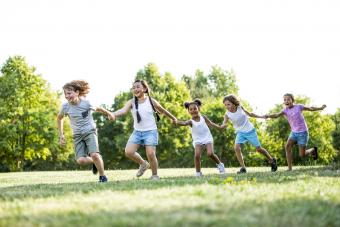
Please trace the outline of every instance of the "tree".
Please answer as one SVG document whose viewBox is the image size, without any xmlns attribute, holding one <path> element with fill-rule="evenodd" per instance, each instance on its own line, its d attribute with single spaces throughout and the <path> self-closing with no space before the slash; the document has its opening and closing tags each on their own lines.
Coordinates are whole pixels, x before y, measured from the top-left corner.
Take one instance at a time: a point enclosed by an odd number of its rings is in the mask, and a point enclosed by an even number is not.
<svg viewBox="0 0 340 227">
<path fill-rule="evenodd" d="M 59 149 L 57 142 L 56 117 L 58 102 L 58 95 L 50 91 L 50 87 L 43 78 L 35 73 L 35 68 L 28 66 L 23 57 L 15 56 L 8 59 L 1 69 L 2 76 L 0 78 L 0 114 L 1 118 L 0 133 L 0 151 L 1 165 L 8 170 L 22 170 L 30 167 L 35 164 L 35 161 L 40 159 L 45 160 L 54 153 L 62 155 L 67 151 Z"/>
<path fill-rule="evenodd" d="M 332 133 L 332 135 L 333 143 L 332 141 L 333 146 L 337 151 L 337 160 L 340 160 L 340 109 L 338 109 L 336 113 L 332 116 L 332 119 L 335 125 L 335 129 Z"/>
</svg>

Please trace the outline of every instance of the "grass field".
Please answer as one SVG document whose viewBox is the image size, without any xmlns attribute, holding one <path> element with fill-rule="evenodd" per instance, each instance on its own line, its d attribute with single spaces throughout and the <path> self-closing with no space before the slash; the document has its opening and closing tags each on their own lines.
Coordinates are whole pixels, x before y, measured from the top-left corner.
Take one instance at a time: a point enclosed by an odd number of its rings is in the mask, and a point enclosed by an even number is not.
<svg viewBox="0 0 340 227">
<path fill-rule="evenodd" d="M 134 177 L 136 170 L 125 170 L 107 171 L 110 182 L 103 184 L 97 183 L 97 176 L 93 176 L 90 171 L 29 172 L 9 173 L 0 173 L 0 226 L 111 226 L 290 226 L 340 226 L 340 171 L 328 167 L 315 166 L 311 167 L 297 167 L 291 172 L 284 171 L 284 167 L 279 168 L 279 172 L 273 173 L 269 172 L 269 168 L 248 168 L 248 174 L 236 175 L 237 168 L 228 168 L 225 176 L 218 175 L 216 169 L 203 169 L 204 178 L 194 178 L 194 169 L 159 169 L 160 181 L 149 181 L 150 171 L 138 180 Z"/>
</svg>

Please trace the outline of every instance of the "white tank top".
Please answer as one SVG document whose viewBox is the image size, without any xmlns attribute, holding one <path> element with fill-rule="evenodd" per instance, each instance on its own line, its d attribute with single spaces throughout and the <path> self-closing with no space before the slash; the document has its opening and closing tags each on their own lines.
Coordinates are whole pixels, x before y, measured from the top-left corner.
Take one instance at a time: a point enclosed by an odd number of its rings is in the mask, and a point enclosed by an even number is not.
<svg viewBox="0 0 340 227">
<path fill-rule="evenodd" d="M 154 115 L 154 112 L 150 103 L 150 98 L 148 97 L 146 97 L 145 101 L 142 103 L 138 103 L 138 111 L 141 118 L 141 120 L 138 124 L 137 118 L 134 98 L 133 97 L 132 103 L 132 107 L 131 112 L 134 119 L 134 129 L 138 131 L 146 131 L 153 130 L 157 129 L 157 126 Z"/>
<path fill-rule="evenodd" d="M 204 118 L 200 115 L 200 120 L 201 121 L 197 122 L 191 119 L 192 125 L 191 129 L 193 142 L 193 146 L 195 146 L 197 144 L 204 144 L 213 143 L 213 138 L 211 134 L 210 130 L 207 125 Z"/>
<path fill-rule="evenodd" d="M 253 124 L 249 121 L 248 117 L 240 106 L 238 106 L 236 112 L 234 113 L 227 111 L 226 114 L 231 121 L 233 125 L 236 132 L 248 132 L 254 128 Z"/>
</svg>

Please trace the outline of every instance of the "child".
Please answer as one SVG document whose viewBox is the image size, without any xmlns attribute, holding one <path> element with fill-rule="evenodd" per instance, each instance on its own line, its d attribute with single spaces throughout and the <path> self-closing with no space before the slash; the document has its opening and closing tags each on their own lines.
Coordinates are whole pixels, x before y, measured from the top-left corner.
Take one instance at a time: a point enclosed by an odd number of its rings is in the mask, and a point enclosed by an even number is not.
<svg viewBox="0 0 340 227">
<path fill-rule="evenodd" d="M 73 131 L 73 135 L 76 160 L 78 164 L 82 165 L 87 164 L 92 164 L 92 171 L 95 175 L 99 170 L 99 182 L 107 182 L 107 178 L 104 174 L 104 166 L 102 158 L 99 152 L 97 133 L 95 124 L 92 115 L 92 111 L 97 111 L 107 115 L 110 120 L 114 120 L 114 116 L 108 111 L 100 107 L 94 108 L 85 97 L 89 92 L 89 84 L 83 80 L 74 80 L 64 85 L 63 88 L 65 97 L 68 102 L 63 104 L 61 109 L 57 117 L 58 128 L 59 132 L 59 141 L 62 146 L 66 143 L 63 133 L 63 118 L 66 114 L 70 118 L 71 126 Z"/>
<path fill-rule="evenodd" d="M 184 106 L 192 117 L 190 120 L 184 121 L 177 121 L 177 125 L 184 126 L 190 126 L 191 128 L 193 143 L 195 150 L 195 156 L 194 160 L 196 171 L 196 176 L 199 177 L 203 176 L 201 170 L 201 161 L 200 163 L 201 155 L 201 150 L 205 145 L 207 150 L 207 155 L 215 162 L 220 173 L 220 174 L 224 174 L 225 172 L 224 164 L 220 160 L 213 150 L 213 138 L 210 131 L 208 126 L 217 128 L 222 129 L 218 125 L 210 121 L 207 117 L 200 114 L 200 107 L 202 104 L 199 99 L 196 99 L 192 102 L 184 102 Z"/>
<path fill-rule="evenodd" d="M 271 165 L 271 171 L 275 172 L 277 169 L 276 159 L 271 157 L 271 156 L 266 149 L 262 148 L 257 135 L 256 130 L 253 125 L 249 120 L 247 116 L 259 118 L 263 118 L 263 116 L 259 116 L 253 113 L 250 113 L 241 106 L 239 101 L 236 96 L 232 95 L 227 95 L 229 96 L 224 97 L 223 102 L 227 110 L 221 128 L 225 128 L 228 120 L 231 121 L 236 131 L 235 148 L 235 152 L 238 160 L 241 166 L 239 173 L 247 173 L 246 169 L 241 151 L 241 145 L 249 141 L 252 145 L 256 147 L 256 151 L 262 154 L 267 158 Z"/>
<path fill-rule="evenodd" d="M 127 102 L 123 108 L 114 112 L 113 115 L 117 117 L 124 115 L 131 111 L 134 121 L 134 130 L 129 139 L 126 146 L 125 151 L 126 156 L 140 165 L 139 169 L 136 175 L 138 177 L 142 176 L 147 169 L 151 166 L 152 173 L 151 180 L 158 180 L 159 176 L 157 175 L 158 163 L 156 156 L 156 147 L 158 144 L 158 132 L 154 112 L 162 113 L 169 118 L 175 123 L 177 120 L 172 114 L 165 109 L 154 99 L 150 97 L 150 89 L 145 80 L 136 80 L 133 84 L 132 90 L 134 97 Z M 137 151 L 140 146 L 145 146 L 148 162 L 141 157 Z M 158 120 L 159 118 L 157 113 L 156 113 Z"/>
<path fill-rule="evenodd" d="M 322 107 L 307 107 L 301 104 L 294 104 L 294 96 L 288 93 L 283 96 L 284 100 L 284 105 L 286 106 L 281 112 L 273 114 L 269 114 L 265 115 L 265 118 L 277 118 L 284 115 L 287 119 L 291 128 L 291 132 L 288 138 L 287 142 L 285 146 L 287 163 L 288 163 L 288 171 L 292 171 L 292 149 L 294 144 L 298 144 L 299 148 L 299 156 L 303 157 L 311 155 L 315 161 L 318 157 L 317 147 L 311 148 L 307 150 L 306 149 L 307 144 L 309 135 L 308 134 L 308 129 L 302 111 L 306 110 L 309 111 L 314 111 L 323 110 L 327 106 L 322 104 Z"/>
</svg>

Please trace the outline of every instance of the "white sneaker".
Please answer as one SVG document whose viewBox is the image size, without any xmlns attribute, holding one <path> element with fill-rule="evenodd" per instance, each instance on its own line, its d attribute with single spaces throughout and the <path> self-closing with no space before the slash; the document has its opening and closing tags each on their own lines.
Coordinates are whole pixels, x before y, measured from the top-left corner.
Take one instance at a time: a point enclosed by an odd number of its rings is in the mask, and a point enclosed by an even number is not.
<svg viewBox="0 0 340 227">
<path fill-rule="evenodd" d="M 153 180 L 160 180 L 160 177 L 157 175 L 153 175 L 148 179 Z"/>
<path fill-rule="evenodd" d="M 136 174 L 137 177 L 139 177 L 143 175 L 146 170 L 150 167 L 150 164 L 146 161 L 145 160 L 144 164 L 140 165 L 138 172 Z"/>
<path fill-rule="evenodd" d="M 202 172 L 196 172 L 195 176 L 198 177 L 203 177 L 203 176 Z"/>
<path fill-rule="evenodd" d="M 222 162 L 218 164 L 217 163 L 217 167 L 218 169 L 220 174 L 224 174 L 225 172 L 225 168 L 223 163 Z"/>
</svg>

